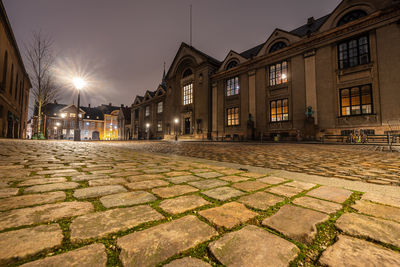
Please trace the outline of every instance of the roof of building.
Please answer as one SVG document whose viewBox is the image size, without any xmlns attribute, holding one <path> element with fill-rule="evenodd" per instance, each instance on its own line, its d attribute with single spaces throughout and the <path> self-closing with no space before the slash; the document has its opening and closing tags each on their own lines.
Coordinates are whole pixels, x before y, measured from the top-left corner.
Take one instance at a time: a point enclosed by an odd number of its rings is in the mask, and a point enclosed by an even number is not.
<svg viewBox="0 0 400 267">
<path fill-rule="evenodd" d="M 291 31 L 290 33 L 294 34 L 298 36 L 303 37 L 307 35 L 315 32 L 319 30 L 319 29 L 328 18 L 329 18 L 330 14 L 327 15 L 315 20 L 312 18 L 308 19 L 310 20 L 311 19 L 310 23 L 308 23 L 302 26 Z"/>
<path fill-rule="evenodd" d="M 265 44 L 263 43 L 261 44 L 260 44 L 256 46 L 241 53 L 239 54 L 243 57 L 247 59 L 252 58 L 250 57 L 256 56 L 263 46 Z"/>
<path fill-rule="evenodd" d="M 99 109 L 91 107 L 81 107 L 82 110 L 85 111 L 84 119 L 99 120 L 104 120 L 104 116 L 103 112 Z"/>
<path fill-rule="evenodd" d="M 112 106 L 111 102 L 109 105 L 104 104 L 100 105 L 102 106 L 94 107 L 102 111 L 104 115 L 105 114 L 111 114 L 113 111 L 118 110 L 121 108 L 117 106 Z"/>
<path fill-rule="evenodd" d="M 42 109 L 44 109 L 43 113 L 47 114 L 49 116 L 53 116 L 53 114 L 57 114 L 61 109 L 66 107 L 69 105 L 63 104 L 53 103 L 49 103 Z"/>
</svg>

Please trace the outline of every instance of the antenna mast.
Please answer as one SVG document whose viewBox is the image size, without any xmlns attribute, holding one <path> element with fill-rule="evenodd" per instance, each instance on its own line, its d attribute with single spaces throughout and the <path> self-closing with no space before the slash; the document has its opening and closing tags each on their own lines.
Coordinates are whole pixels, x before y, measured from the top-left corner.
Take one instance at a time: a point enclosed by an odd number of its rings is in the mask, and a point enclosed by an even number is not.
<svg viewBox="0 0 400 267">
<path fill-rule="evenodd" d="M 192 46 L 192 4 L 190 4 L 190 46 Z"/>
</svg>

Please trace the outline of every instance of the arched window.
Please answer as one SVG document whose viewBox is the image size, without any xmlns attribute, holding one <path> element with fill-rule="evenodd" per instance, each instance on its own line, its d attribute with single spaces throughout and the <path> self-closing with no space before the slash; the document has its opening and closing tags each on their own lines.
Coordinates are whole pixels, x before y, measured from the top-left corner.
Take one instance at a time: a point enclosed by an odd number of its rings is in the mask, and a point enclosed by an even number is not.
<svg viewBox="0 0 400 267">
<path fill-rule="evenodd" d="M 226 70 L 228 70 L 237 66 L 238 64 L 238 62 L 236 61 L 232 61 L 228 63 L 226 67 Z"/>
<path fill-rule="evenodd" d="M 8 59 L 8 53 L 9 52 L 5 51 L 3 65 L 3 74 L 1 88 L 3 90 L 5 90 L 6 84 L 7 73 Z"/>
<path fill-rule="evenodd" d="M 187 77 L 193 74 L 192 70 L 189 68 L 185 70 L 183 74 L 183 78 Z"/>
<path fill-rule="evenodd" d="M 361 18 L 367 16 L 367 14 L 365 11 L 361 10 L 353 10 L 344 15 L 339 21 L 337 25 L 338 26 L 340 26 L 348 23 Z"/>
<path fill-rule="evenodd" d="M 13 64 L 12 63 L 10 78 L 10 83 L 9 92 L 11 96 L 12 94 L 13 84 L 14 68 Z"/>
<path fill-rule="evenodd" d="M 274 44 L 273 44 L 270 49 L 269 52 L 270 53 L 272 53 L 279 50 L 284 48 L 287 47 L 286 43 L 282 42 L 278 42 Z"/>
</svg>

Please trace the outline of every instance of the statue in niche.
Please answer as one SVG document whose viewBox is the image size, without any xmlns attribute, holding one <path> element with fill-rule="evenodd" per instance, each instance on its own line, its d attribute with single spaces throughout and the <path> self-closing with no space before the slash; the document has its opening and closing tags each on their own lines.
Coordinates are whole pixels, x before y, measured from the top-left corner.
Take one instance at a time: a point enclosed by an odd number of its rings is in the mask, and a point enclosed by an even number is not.
<svg viewBox="0 0 400 267">
<path fill-rule="evenodd" d="M 248 118 L 247 125 L 247 139 L 250 140 L 254 140 L 255 138 L 255 133 L 254 122 L 252 118 L 252 116 L 250 113 Z"/>
</svg>

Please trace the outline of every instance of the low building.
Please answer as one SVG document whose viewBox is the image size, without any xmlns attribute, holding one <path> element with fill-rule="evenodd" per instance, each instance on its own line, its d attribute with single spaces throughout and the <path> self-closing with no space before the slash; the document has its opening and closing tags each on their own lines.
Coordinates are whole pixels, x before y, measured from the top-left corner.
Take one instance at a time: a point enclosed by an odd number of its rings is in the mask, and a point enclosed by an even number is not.
<svg viewBox="0 0 400 267">
<path fill-rule="evenodd" d="M 26 138 L 29 97 L 31 83 L 23 63 L 18 46 L 16 41 L 2 1 L 0 1 L 0 137 L 13 138 Z"/>
</svg>

